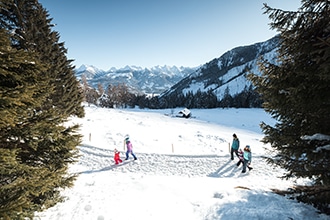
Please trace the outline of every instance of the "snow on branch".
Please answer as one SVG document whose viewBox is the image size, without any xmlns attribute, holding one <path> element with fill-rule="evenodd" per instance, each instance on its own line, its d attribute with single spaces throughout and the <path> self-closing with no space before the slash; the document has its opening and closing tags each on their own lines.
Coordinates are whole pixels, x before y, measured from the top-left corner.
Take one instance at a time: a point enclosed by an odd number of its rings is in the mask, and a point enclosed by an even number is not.
<svg viewBox="0 0 330 220">
<path fill-rule="evenodd" d="M 316 153 L 318 153 L 322 151 L 323 150 L 329 150 L 330 152 L 330 145 L 329 144 L 327 145 L 321 146 L 316 148 L 313 152 Z"/>
<path fill-rule="evenodd" d="M 330 141 L 330 136 L 328 135 L 316 133 L 317 134 L 311 135 L 313 136 L 306 135 L 301 137 L 302 140 L 310 140 L 325 141 Z"/>
<path fill-rule="evenodd" d="M 311 141 L 319 141 L 324 143 L 326 145 L 321 146 L 317 146 L 315 150 L 312 152 L 317 153 L 318 153 L 322 151 L 323 150 L 329 150 L 330 152 L 330 144 L 328 144 L 330 140 L 330 136 L 329 135 L 321 134 L 318 133 L 311 136 L 307 135 L 301 137 L 302 140 Z"/>
</svg>

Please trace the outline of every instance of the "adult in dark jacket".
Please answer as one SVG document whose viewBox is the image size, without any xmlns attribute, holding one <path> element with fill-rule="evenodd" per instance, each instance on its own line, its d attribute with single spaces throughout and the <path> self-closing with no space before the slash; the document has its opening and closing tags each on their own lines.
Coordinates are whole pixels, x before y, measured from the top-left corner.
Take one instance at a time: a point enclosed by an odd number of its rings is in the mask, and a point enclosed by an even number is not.
<svg viewBox="0 0 330 220">
<path fill-rule="evenodd" d="M 231 147 L 231 160 L 234 160 L 234 152 L 236 156 L 239 157 L 238 153 L 239 145 L 240 145 L 239 140 L 236 134 L 234 132 L 233 137 L 233 141 Z"/>
</svg>

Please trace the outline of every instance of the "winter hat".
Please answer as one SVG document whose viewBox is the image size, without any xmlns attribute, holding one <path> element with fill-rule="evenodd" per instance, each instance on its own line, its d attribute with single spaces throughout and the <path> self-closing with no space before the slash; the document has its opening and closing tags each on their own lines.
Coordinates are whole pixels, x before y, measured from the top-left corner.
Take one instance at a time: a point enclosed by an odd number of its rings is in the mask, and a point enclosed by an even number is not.
<svg viewBox="0 0 330 220">
<path fill-rule="evenodd" d="M 236 138 L 237 138 L 237 136 L 234 132 L 233 137 Z"/>
<path fill-rule="evenodd" d="M 126 135 L 125 137 L 125 141 L 128 142 L 129 142 L 129 135 Z"/>
<path fill-rule="evenodd" d="M 246 147 L 249 151 L 250 150 L 250 146 L 248 145 L 246 145 Z"/>
</svg>

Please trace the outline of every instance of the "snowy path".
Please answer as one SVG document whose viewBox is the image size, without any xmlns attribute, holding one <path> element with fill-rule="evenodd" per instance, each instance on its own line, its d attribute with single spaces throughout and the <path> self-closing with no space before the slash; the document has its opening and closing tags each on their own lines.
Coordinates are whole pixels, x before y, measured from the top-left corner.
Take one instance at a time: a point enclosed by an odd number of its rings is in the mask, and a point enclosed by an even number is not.
<svg viewBox="0 0 330 220">
<path fill-rule="evenodd" d="M 177 155 L 159 154 L 135 153 L 139 160 L 134 161 L 131 155 L 128 161 L 123 160 L 125 157 L 123 152 L 121 155 L 122 163 L 118 165 L 114 164 L 113 156 L 114 154 L 113 150 L 99 148 L 87 145 L 80 146 L 79 148 L 82 156 L 77 164 L 80 169 L 73 171 L 78 173 L 87 174 L 107 171 L 111 171 L 121 173 L 131 173 L 147 175 L 175 176 L 188 177 L 208 177 L 219 178 L 234 177 L 255 176 L 257 177 L 259 172 L 263 173 L 265 184 L 269 184 L 269 178 L 274 178 L 274 175 L 278 175 L 278 170 L 270 168 L 260 156 L 254 156 L 252 165 L 254 169 L 246 174 L 241 174 L 242 166 L 236 167 L 237 157 L 233 162 L 230 158 L 229 153 L 226 155 Z M 268 173 L 269 177 L 265 176 L 265 173 Z M 89 170 L 85 170 L 87 166 Z"/>
<path fill-rule="evenodd" d="M 77 191 L 66 191 L 67 201 L 53 208 L 48 215 L 40 215 L 41 219 L 80 219 L 87 220 L 92 219 L 103 220 L 107 219 L 122 220 L 138 218 L 136 219 L 172 219 L 211 220 L 220 219 L 224 220 L 239 219 L 300 219 L 304 212 L 312 212 L 313 208 L 302 205 L 291 200 L 287 200 L 282 197 L 271 192 L 270 188 L 277 188 L 288 185 L 284 182 L 275 177 L 277 172 L 265 164 L 261 157 L 256 156 L 253 163 L 254 169 L 246 174 L 241 174 L 241 168 L 236 166 L 237 159 L 231 161 L 228 153 L 223 155 L 179 155 L 135 153 L 139 160 L 135 161 L 131 158 L 116 166 L 113 160 L 113 150 L 104 149 L 88 145 L 80 146 L 81 157 L 78 163 L 71 170 L 80 174 L 76 184 Z M 309 217 L 305 219 L 322 219 L 315 213 L 312 218 Z M 122 207 L 129 207 L 129 211 L 122 211 Z"/>
</svg>

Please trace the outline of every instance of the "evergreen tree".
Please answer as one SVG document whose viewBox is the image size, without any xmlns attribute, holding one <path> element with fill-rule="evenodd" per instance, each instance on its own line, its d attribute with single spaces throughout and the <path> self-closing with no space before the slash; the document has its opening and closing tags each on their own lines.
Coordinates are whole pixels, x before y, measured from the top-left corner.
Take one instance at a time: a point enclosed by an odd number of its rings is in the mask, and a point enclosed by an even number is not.
<svg viewBox="0 0 330 220">
<path fill-rule="evenodd" d="M 84 114 L 81 104 L 83 97 L 79 88 L 79 83 L 74 74 L 74 66 L 71 65 L 72 60 L 68 60 L 66 56 L 67 50 L 62 42 L 59 42 L 59 33 L 51 30 L 52 26 L 51 21 L 47 12 L 37 0 L 7 0 L 2 3 L 0 16 L 1 20 L 0 25 L 13 33 L 11 37 L 13 46 L 18 49 L 23 49 L 35 52 L 39 55 L 40 61 L 48 64 L 48 68 L 44 74 L 51 78 L 50 82 L 55 88 L 47 102 L 50 108 L 57 108 L 62 118 L 72 115 L 83 116 Z"/>
<path fill-rule="evenodd" d="M 224 92 L 224 94 L 222 100 L 220 102 L 220 107 L 224 108 L 228 108 L 232 106 L 233 100 L 232 96 L 230 95 L 230 91 L 228 86 L 227 86 Z"/>
<path fill-rule="evenodd" d="M 47 93 L 42 91 L 47 91 L 48 84 L 47 80 L 41 81 L 39 77 L 43 68 L 32 54 L 22 50 L 17 50 L 11 47 L 10 43 L 9 36 L 4 29 L 0 29 L 0 128 L 0 162 L 1 166 L 0 171 L 0 219 L 19 219 L 32 216 L 31 211 L 35 208 L 30 194 L 35 194 L 37 190 L 44 192 L 44 177 L 40 174 L 44 172 L 44 168 L 24 163 L 21 163 L 20 155 L 30 150 L 35 150 L 40 140 L 36 139 L 34 133 L 35 126 L 42 126 L 42 122 L 37 120 L 38 116 L 35 111 L 47 97 Z"/>
<path fill-rule="evenodd" d="M 314 181 L 314 188 L 310 188 L 312 191 L 317 188 L 322 187 L 320 191 L 315 190 L 312 197 L 304 200 L 314 204 L 325 212 L 330 201 L 330 173 L 329 169 L 330 153 L 325 146 L 330 145 L 330 116 L 330 4 L 329 0 L 303 0 L 300 8 L 297 12 L 274 9 L 265 4 L 265 12 L 272 21 L 271 28 L 280 31 L 280 46 L 278 52 L 278 62 L 273 64 L 264 59 L 260 64 L 261 76 L 250 76 L 258 91 L 263 96 L 265 110 L 271 114 L 278 122 L 273 126 L 263 124 L 262 128 L 265 134 L 263 142 L 270 143 L 277 157 L 268 157 L 268 162 L 284 168 L 288 171 L 284 177 L 309 178 Z"/>
<path fill-rule="evenodd" d="M 3 200 L 0 205 L 0 216 L 16 219 L 32 216 L 34 212 L 54 205 L 61 200 L 59 189 L 72 186 L 75 176 L 68 174 L 68 165 L 76 160 L 78 153 L 76 147 L 80 142 L 80 136 L 77 132 L 78 126 L 68 126 L 64 123 L 72 116 L 82 117 L 84 113 L 81 103 L 83 97 L 73 71 L 72 61 L 67 59 L 64 44 L 59 42 L 59 34 L 51 30 L 51 22 L 45 9 L 35 0 L 5 0 L 0 3 L 0 27 L 10 34 L 10 46 L 17 51 L 22 51 L 36 59 L 31 64 L 36 63 L 32 67 L 25 65 L 17 64 L 7 70 L 12 57 L 3 58 L 1 69 L 1 83 L 13 82 L 12 87 L 2 87 L 1 115 L 8 114 L 8 117 L 1 117 L 1 150 L 4 156 L 0 158 L 5 165 L 0 168 L 1 173 L 0 186 Z M 12 158 L 9 161 L 5 157 Z"/>
</svg>

